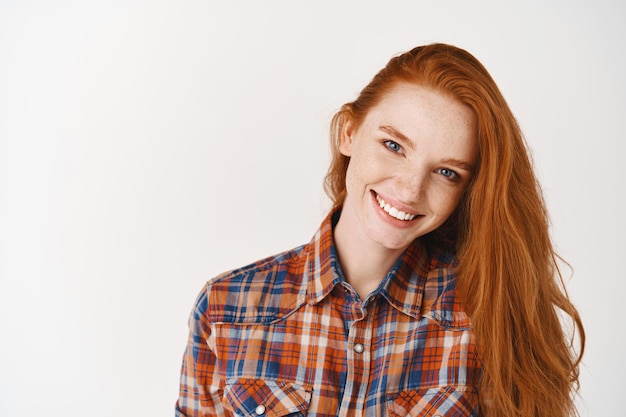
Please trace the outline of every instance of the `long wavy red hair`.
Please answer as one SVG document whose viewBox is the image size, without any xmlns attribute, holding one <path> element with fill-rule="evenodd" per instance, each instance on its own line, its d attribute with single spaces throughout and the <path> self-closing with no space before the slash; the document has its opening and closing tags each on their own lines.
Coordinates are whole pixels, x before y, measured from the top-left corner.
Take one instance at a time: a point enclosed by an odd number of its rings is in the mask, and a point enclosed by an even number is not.
<svg viewBox="0 0 626 417">
<path fill-rule="evenodd" d="M 451 243 L 458 256 L 458 293 L 465 301 L 479 347 L 483 366 L 481 382 L 481 413 L 488 417 L 541 416 L 569 416 L 577 413 L 573 399 L 578 389 L 578 368 L 584 350 L 585 336 L 581 318 L 567 296 L 559 267 L 559 260 L 550 239 L 548 217 L 540 187 L 535 176 L 527 147 L 518 124 L 496 84 L 482 64 L 467 51 L 446 44 L 432 44 L 418 47 L 391 59 L 363 90 L 355 101 L 345 104 L 333 118 L 331 126 L 332 161 L 325 180 L 325 190 L 336 206 L 342 205 L 346 195 L 345 180 L 349 159 L 338 151 L 344 124 L 348 119 L 358 127 L 367 113 L 396 82 L 409 82 L 431 88 L 454 97 L 472 109 L 477 117 L 478 162 L 473 178 L 457 211 L 442 229 L 426 237 L 447 246 Z M 573 331 L 567 331 L 562 320 L 570 319 L 577 331 L 579 345 L 577 350 Z"/>
</svg>

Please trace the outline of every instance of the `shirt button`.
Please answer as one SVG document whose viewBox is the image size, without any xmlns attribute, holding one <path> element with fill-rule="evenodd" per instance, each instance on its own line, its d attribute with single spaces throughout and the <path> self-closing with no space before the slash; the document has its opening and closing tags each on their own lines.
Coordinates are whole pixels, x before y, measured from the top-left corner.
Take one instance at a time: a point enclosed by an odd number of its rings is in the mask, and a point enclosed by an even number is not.
<svg viewBox="0 0 626 417">
<path fill-rule="evenodd" d="M 265 412 L 266 411 L 266 407 L 263 405 L 258 405 L 255 409 L 255 413 L 258 415 L 263 415 Z"/>
<path fill-rule="evenodd" d="M 361 353 L 364 351 L 364 348 L 363 344 L 360 343 L 356 343 L 354 346 L 354 350 L 355 352 L 360 354 Z"/>
</svg>

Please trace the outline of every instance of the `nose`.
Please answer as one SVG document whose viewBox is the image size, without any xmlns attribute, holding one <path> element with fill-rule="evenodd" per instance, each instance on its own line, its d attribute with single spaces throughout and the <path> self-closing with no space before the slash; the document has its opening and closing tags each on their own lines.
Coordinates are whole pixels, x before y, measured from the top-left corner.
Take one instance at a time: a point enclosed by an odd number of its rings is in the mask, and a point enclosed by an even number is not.
<svg viewBox="0 0 626 417">
<path fill-rule="evenodd" d="M 417 168 L 413 166 L 414 167 L 408 167 L 398 174 L 398 197 L 402 199 L 405 203 L 410 204 L 415 203 L 423 199 L 429 177 L 427 174 L 426 170 Z"/>
</svg>

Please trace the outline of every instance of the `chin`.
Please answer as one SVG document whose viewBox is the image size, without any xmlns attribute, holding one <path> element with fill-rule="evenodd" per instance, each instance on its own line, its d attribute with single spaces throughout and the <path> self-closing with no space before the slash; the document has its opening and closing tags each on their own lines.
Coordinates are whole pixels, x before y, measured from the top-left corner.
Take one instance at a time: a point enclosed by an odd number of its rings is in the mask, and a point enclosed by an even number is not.
<svg viewBox="0 0 626 417">
<path fill-rule="evenodd" d="M 386 249 L 395 251 L 399 250 L 403 250 L 410 246 L 413 241 L 423 235 L 417 235 L 403 236 L 393 237 L 388 234 L 384 235 L 378 234 L 378 236 L 370 236 L 374 239 L 371 239 L 376 242 Z"/>
</svg>

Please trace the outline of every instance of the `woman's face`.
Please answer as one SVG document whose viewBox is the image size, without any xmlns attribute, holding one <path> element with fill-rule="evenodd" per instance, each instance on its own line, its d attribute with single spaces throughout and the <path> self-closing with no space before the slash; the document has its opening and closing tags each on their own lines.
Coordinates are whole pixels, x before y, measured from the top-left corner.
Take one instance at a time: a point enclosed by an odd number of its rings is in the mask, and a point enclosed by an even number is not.
<svg viewBox="0 0 626 417">
<path fill-rule="evenodd" d="M 471 109 L 453 98 L 431 89 L 407 83 L 401 83 L 392 88 L 375 107 L 371 109 L 358 127 L 348 122 L 345 126 L 340 147 L 341 154 L 351 157 L 346 175 L 346 196 L 340 220 L 352 236 L 394 250 L 403 250 L 415 239 L 434 230 L 444 223 L 458 205 L 470 179 L 477 159 L 476 118 Z"/>
</svg>

